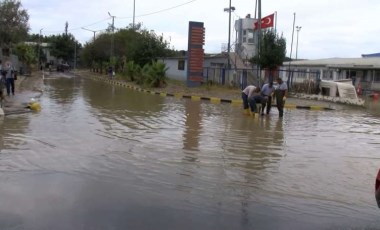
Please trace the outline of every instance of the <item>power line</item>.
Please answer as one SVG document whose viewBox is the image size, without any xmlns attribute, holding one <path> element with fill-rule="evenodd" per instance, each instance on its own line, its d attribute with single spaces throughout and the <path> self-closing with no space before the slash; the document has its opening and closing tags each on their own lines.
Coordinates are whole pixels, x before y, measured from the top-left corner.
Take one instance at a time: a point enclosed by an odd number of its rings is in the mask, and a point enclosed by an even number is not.
<svg viewBox="0 0 380 230">
<path fill-rule="evenodd" d="M 67 30 L 70 31 L 79 30 L 83 27 L 89 27 L 94 25 L 97 24 L 101 23 L 110 19 L 110 17 L 107 18 L 93 23 L 87 25 L 78 27 L 71 29 Z M 62 32 L 62 30 L 59 30 L 55 31 L 44 31 L 47 33 L 57 33 Z"/>
<path fill-rule="evenodd" d="M 196 1 L 198 0 L 193 0 L 186 2 L 175 6 L 164 9 L 157 11 L 149 13 L 138 15 L 134 17 L 141 17 L 148 16 L 159 13 L 171 10 L 191 3 Z M 128 16 L 130 17 L 118 17 L 118 19 L 129 19 L 133 17 Z"/>
<path fill-rule="evenodd" d="M 138 15 L 134 17 L 143 17 L 152 15 L 160 13 L 174 9 L 187 5 L 193 2 L 198 1 L 196 0 L 193 0 L 177 5 L 157 11 L 149 13 Z M 67 31 L 81 30 L 82 27 L 88 27 L 101 23 L 110 19 L 110 17 L 107 18 L 87 25 L 86 25 L 73 28 L 74 29 L 70 29 Z M 63 32 L 63 30 L 57 30 L 55 31 L 45 31 L 45 33 L 49 33 L 50 34 Z M 118 19 L 127 19 L 134 18 L 130 16 L 128 17 L 115 17 Z"/>
</svg>

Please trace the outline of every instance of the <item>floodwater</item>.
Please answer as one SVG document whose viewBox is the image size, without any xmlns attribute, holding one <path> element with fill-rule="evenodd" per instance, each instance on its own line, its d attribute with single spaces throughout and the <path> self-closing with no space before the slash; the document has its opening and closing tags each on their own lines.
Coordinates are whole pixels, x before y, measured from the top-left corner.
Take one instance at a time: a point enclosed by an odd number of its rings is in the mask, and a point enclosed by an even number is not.
<svg viewBox="0 0 380 230">
<path fill-rule="evenodd" d="M 258 119 L 243 115 L 240 107 L 227 104 L 213 104 L 209 102 L 163 97 L 135 91 L 93 80 L 75 77 L 71 78 L 51 78 L 45 80 L 45 91 L 40 100 L 42 112 L 7 116 L 0 126 L 0 229 L 63 229 L 109 230 L 122 229 L 337 229 L 376 228 L 380 226 L 380 213 L 374 197 L 374 187 L 375 177 L 380 166 L 380 117 L 375 110 L 361 110 L 349 107 L 332 111 L 286 110 L 283 120 L 278 118 L 277 108 L 273 108 L 271 115 Z"/>
</svg>

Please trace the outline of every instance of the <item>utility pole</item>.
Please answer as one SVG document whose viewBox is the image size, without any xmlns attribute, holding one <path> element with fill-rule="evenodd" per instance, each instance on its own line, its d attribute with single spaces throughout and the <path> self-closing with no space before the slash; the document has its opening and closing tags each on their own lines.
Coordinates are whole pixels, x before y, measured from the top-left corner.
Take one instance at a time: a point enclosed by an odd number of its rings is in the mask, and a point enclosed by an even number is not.
<svg viewBox="0 0 380 230">
<path fill-rule="evenodd" d="M 133 2 L 133 30 L 135 30 L 135 0 Z"/>
<path fill-rule="evenodd" d="M 109 13 L 111 12 L 108 12 L 109 16 L 112 17 L 112 31 L 111 46 L 110 57 L 110 61 L 111 63 L 114 55 L 114 20 L 115 16 L 113 16 Z"/>
<path fill-rule="evenodd" d="M 229 0 L 229 8 L 224 8 L 224 11 L 229 13 L 228 31 L 228 44 L 227 51 L 228 55 L 227 64 L 227 69 L 230 70 L 230 53 L 231 47 L 230 43 L 231 31 L 231 12 L 235 10 L 235 7 L 232 7 L 231 4 L 231 0 Z"/>
<path fill-rule="evenodd" d="M 290 59 L 288 67 L 289 75 L 287 81 L 288 89 L 290 89 L 291 77 L 291 73 L 292 71 L 290 69 L 292 58 L 293 43 L 294 31 L 295 27 L 296 13 L 294 13 L 293 26 L 292 33 L 291 46 L 290 55 Z"/>
<path fill-rule="evenodd" d="M 75 43 L 74 58 L 74 72 L 76 69 L 77 55 L 77 50 L 76 41 L 74 41 Z"/>
<path fill-rule="evenodd" d="M 38 62 L 39 64 L 38 68 L 42 67 L 41 66 L 41 60 L 40 56 L 41 52 L 41 39 L 43 27 L 42 29 L 41 27 L 39 35 L 38 50 Z"/>
<path fill-rule="evenodd" d="M 96 36 L 96 32 L 100 31 L 99 30 L 97 31 L 92 30 L 82 27 L 83 30 L 86 30 L 94 33 L 93 36 L 93 40 L 95 43 Z"/>
<path fill-rule="evenodd" d="M 296 48 L 296 60 L 298 60 L 298 43 L 299 33 L 302 27 L 300 26 L 296 26 L 297 35 Z"/>
<path fill-rule="evenodd" d="M 229 23 L 228 38 L 228 63 L 227 67 L 229 71 L 231 67 L 230 66 L 230 45 L 231 29 L 231 0 L 229 0 Z"/>
</svg>

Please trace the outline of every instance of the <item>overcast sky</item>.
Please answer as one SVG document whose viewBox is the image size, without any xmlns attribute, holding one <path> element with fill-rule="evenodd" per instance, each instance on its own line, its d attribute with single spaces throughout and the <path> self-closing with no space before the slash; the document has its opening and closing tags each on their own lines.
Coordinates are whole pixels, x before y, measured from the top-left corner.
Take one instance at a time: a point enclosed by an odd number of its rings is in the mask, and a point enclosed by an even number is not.
<svg viewBox="0 0 380 230">
<path fill-rule="evenodd" d="M 363 54 L 380 52 L 380 0 L 319 0 L 315 1 L 307 0 L 262 0 L 262 17 L 277 12 L 277 31 L 283 34 L 287 41 L 287 53 L 289 57 L 291 46 L 293 21 L 294 13 L 296 13 L 295 25 L 303 28 L 299 31 L 298 49 L 298 58 L 314 59 L 336 57 L 359 57 Z M 154 31 L 169 41 L 176 50 L 187 49 L 188 21 L 195 21 L 204 22 L 206 30 L 206 36 L 205 53 L 216 53 L 221 51 L 222 43 L 226 44 L 228 39 L 228 14 L 223 9 L 229 6 L 229 0 L 136 0 L 136 23 L 141 22 L 146 29 Z M 115 16 L 115 28 L 123 28 L 133 22 L 133 0 L 52 0 L 48 1 L 42 0 L 21 0 L 24 8 L 28 10 L 30 17 L 29 21 L 32 33 L 39 33 L 42 27 L 42 35 L 47 35 L 63 33 L 66 20 L 69 24 L 69 31 L 83 44 L 93 38 L 93 32 L 80 29 L 84 27 L 93 31 L 106 29 L 112 20 L 108 13 Z M 234 20 L 245 17 L 249 13 L 254 17 L 255 11 L 255 0 L 232 0 L 232 4 L 236 9 L 232 16 L 231 29 L 234 31 Z M 297 32 L 295 30 L 292 57 L 295 57 L 297 36 Z M 231 41 L 235 40 L 233 31 Z"/>
</svg>

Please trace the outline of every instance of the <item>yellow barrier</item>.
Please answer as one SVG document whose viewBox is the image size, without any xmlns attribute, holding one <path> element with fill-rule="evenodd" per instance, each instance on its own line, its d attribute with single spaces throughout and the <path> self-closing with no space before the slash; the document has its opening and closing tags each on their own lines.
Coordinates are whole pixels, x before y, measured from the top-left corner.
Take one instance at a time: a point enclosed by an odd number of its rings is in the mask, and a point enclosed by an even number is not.
<svg viewBox="0 0 380 230">
<path fill-rule="evenodd" d="M 177 98 L 182 98 L 183 96 L 184 95 L 180 93 L 176 93 L 173 95 Z"/>
<path fill-rule="evenodd" d="M 285 103 L 284 108 L 293 109 L 294 109 L 298 106 L 291 104 L 286 104 Z"/>
<path fill-rule="evenodd" d="M 201 100 L 201 97 L 199 96 L 191 96 L 191 100 L 197 101 Z"/>
<path fill-rule="evenodd" d="M 231 100 L 231 104 L 234 105 L 242 105 L 242 100 Z"/>
<path fill-rule="evenodd" d="M 211 96 L 210 101 L 213 103 L 221 103 L 221 99 L 220 98 L 212 97 Z"/>
<path fill-rule="evenodd" d="M 167 93 L 163 92 L 162 93 L 161 91 L 160 96 L 166 97 L 167 95 Z"/>
<path fill-rule="evenodd" d="M 323 110 L 324 108 L 320 106 L 310 106 L 310 109 L 313 110 Z"/>
</svg>

